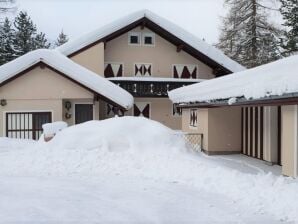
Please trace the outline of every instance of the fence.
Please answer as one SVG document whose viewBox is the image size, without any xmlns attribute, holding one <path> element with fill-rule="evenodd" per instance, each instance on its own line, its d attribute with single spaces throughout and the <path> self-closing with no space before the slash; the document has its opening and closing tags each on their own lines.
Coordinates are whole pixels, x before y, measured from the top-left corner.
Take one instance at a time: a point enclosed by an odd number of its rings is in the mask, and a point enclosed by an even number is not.
<svg viewBox="0 0 298 224">
<path fill-rule="evenodd" d="M 187 146 L 191 148 L 195 151 L 199 152 L 202 151 L 203 147 L 203 134 L 199 133 L 186 133 L 180 132 L 176 134 L 180 136 L 185 140 Z"/>
</svg>

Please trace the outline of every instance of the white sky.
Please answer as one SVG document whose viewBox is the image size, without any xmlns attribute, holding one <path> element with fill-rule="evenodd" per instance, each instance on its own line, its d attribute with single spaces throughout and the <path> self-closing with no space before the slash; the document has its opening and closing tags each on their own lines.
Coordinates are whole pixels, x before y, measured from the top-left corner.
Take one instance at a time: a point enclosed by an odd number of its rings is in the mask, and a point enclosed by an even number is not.
<svg viewBox="0 0 298 224">
<path fill-rule="evenodd" d="M 148 9 L 172 21 L 201 38 L 203 38 L 209 43 L 216 43 L 219 35 L 220 17 L 224 15 L 226 10 L 223 6 L 224 0 L 18 0 L 19 10 L 24 10 L 28 12 L 40 31 L 46 32 L 48 39 L 56 39 L 62 28 L 70 38 L 77 37 L 84 33 L 88 32 L 114 20 L 135 11 L 142 9 Z"/>
</svg>

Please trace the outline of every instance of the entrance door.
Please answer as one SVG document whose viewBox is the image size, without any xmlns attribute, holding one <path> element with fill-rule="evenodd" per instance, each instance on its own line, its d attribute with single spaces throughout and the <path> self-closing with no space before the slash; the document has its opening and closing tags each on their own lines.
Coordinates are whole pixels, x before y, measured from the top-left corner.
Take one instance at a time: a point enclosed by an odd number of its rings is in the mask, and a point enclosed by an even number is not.
<svg viewBox="0 0 298 224">
<path fill-rule="evenodd" d="M 93 104 L 75 104 L 75 124 L 79 124 L 88 121 L 93 120 Z"/>
<path fill-rule="evenodd" d="M 52 122 L 51 121 L 51 116 L 52 118 L 51 112 L 18 112 L 14 113 L 6 113 L 6 136 L 12 138 L 32 139 L 37 140 L 41 135 L 43 131 L 42 126 L 43 124 Z"/>
</svg>

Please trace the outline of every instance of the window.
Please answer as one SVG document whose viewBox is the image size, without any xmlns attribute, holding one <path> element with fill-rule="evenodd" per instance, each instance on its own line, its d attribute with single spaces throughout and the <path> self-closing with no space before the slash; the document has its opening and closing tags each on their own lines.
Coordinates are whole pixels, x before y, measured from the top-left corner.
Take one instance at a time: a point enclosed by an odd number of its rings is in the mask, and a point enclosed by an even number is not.
<svg viewBox="0 0 298 224">
<path fill-rule="evenodd" d="M 198 122 L 197 109 L 190 109 L 190 127 L 192 128 L 196 128 L 198 124 Z"/>
<path fill-rule="evenodd" d="M 172 106 L 173 116 L 182 116 L 182 108 L 178 108 L 177 106 L 176 109 L 174 105 Z"/>
<path fill-rule="evenodd" d="M 43 132 L 42 125 L 46 123 L 50 123 L 52 119 L 52 115 L 51 112 L 15 112 L 10 113 L 6 113 L 6 137 L 14 138 L 31 139 L 38 140 L 42 133 Z"/>
<path fill-rule="evenodd" d="M 117 114 L 116 113 L 115 114 L 116 110 L 115 106 L 112 105 L 107 103 L 106 106 L 106 117 L 113 117 Z M 120 116 L 124 116 L 124 112 L 123 110 L 119 110 L 119 114 Z"/>
<path fill-rule="evenodd" d="M 135 102 L 134 106 L 133 111 L 134 116 L 139 117 L 146 117 L 146 118 L 150 119 L 150 103 L 144 102 Z"/>
<path fill-rule="evenodd" d="M 144 33 L 143 36 L 143 45 L 148 46 L 153 46 L 155 43 L 155 35 L 152 33 Z"/>
<path fill-rule="evenodd" d="M 122 77 L 123 75 L 123 64 L 119 63 L 105 63 L 104 74 L 104 75 L 106 78 L 117 77 Z"/>
<path fill-rule="evenodd" d="M 198 66 L 196 65 L 180 65 L 177 64 L 173 65 L 173 77 L 176 78 L 192 79 L 196 79 L 198 75 Z"/>
<path fill-rule="evenodd" d="M 151 76 L 152 74 L 151 75 L 152 69 L 152 64 L 144 64 L 138 63 L 140 64 L 135 64 L 135 76 Z"/>
<path fill-rule="evenodd" d="M 137 32 L 132 32 L 134 33 L 129 33 L 128 38 L 129 36 L 129 44 L 132 45 L 138 45 L 142 44 L 140 42 L 140 38 L 141 34 Z"/>
</svg>

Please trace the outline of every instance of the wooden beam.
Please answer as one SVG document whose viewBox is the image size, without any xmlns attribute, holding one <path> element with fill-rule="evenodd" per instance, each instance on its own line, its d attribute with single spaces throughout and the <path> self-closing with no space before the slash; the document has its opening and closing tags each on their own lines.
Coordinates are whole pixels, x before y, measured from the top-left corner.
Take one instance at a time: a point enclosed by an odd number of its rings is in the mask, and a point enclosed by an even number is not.
<svg viewBox="0 0 298 224">
<path fill-rule="evenodd" d="M 143 30 L 144 29 L 146 25 L 146 21 L 144 19 L 141 24 L 141 30 Z"/>
<path fill-rule="evenodd" d="M 177 50 L 175 50 L 179 53 L 182 49 L 183 51 L 184 46 L 185 45 L 181 44 L 177 46 Z"/>
</svg>

